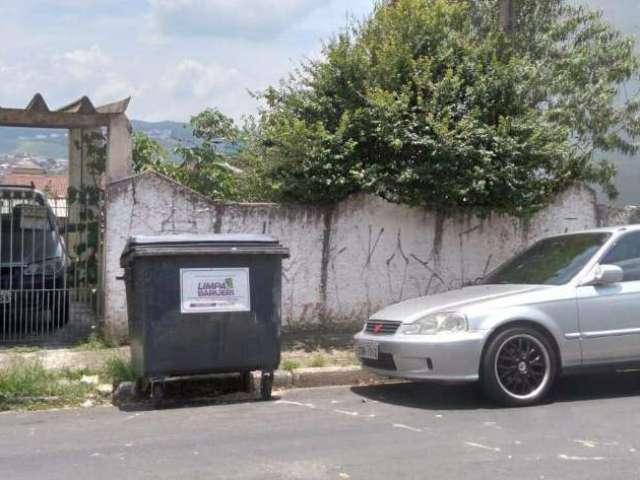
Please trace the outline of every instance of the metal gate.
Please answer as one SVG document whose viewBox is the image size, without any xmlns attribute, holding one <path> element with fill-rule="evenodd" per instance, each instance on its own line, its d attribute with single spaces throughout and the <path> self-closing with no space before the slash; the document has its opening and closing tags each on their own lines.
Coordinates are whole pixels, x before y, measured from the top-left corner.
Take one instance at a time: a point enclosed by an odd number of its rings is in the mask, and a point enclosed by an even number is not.
<svg viewBox="0 0 640 480">
<path fill-rule="evenodd" d="M 84 96 L 60 108 L 52 110 L 40 94 L 35 94 L 25 109 L 0 107 L 0 127 L 67 129 L 69 142 L 68 159 L 69 187 L 65 197 L 52 206 L 34 188 L 0 185 L 0 344 L 41 342 L 54 343 L 59 339 L 66 343 L 86 335 L 103 317 L 102 279 L 104 214 L 103 191 L 105 183 L 120 179 L 130 174 L 132 149 L 131 125 L 125 114 L 130 98 L 96 107 L 88 97 Z"/>
<path fill-rule="evenodd" d="M 102 312 L 101 291 L 102 227 L 102 194 L 97 188 L 91 193 L 85 192 L 49 202 L 44 193 L 27 186 L 0 185 L 0 212 L 1 216 L 0 245 L 0 343 L 64 342 L 86 335 L 95 324 Z"/>
</svg>

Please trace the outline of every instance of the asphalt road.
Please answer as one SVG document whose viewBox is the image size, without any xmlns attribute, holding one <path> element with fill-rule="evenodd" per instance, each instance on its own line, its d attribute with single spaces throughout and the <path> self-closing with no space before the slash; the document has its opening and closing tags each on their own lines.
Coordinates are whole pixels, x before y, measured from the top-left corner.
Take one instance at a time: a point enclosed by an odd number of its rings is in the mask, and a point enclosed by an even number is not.
<svg viewBox="0 0 640 480">
<path fill-rule="evenodd" d="M 273 402 L 206 403 L 158 410 L 120 410 L 112 407 L 33 413 L 6 413 L 0 415 L 0 480 L 67 479 L 280 479 L 519 479 L 640 479 L 640 377 L 636 374 L 613 377 L 585 377 L 562 381 L 551 404 L 525 409 L 497 409 L 477 395 L 473 388 L 409 384 L 362 387 L 337 387 L 284 392 Z"/>
</svg>

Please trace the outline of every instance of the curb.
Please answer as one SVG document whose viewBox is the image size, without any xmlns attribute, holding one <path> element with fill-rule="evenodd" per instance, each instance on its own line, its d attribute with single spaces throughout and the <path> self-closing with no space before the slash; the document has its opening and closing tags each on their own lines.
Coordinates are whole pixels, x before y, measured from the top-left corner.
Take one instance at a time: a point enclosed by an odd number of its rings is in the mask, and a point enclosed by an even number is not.
<svg viewBox="0 0 640 480">
<path fill-rule="evenodd" d="M 277 389 L 306 388 L 330 386 L 368 384 L 373 383 L 383 383 L 390 380 L 364 370 L 359 366 L 348 366 L 346 367 L 327 367 L 303 368 L 292 370 L 277 370 L 274 374 L 274 380 L 273 387 Z M 75 351 L 66 349 L 54 350 L 45 350 L 27 353 L 0 352 L 0 368 L 7 367 L 17 363 L 28 361 L 36 361 L 40 363 L 47 369 L 79 369 L 100 370 L 106 361 L 114 357 L 119 357 L 125 360 L 129 358 L 129 347 L 90 351 Z M 259 387 L 260 373 L 256 372 L 254 376 L 254 385 Z"/>
<path fill-rule="evenodd" d="M 300 368 L 292 371 L 282 370 L 275 371 L 273 388 L 287 389 L 294 388 L 307 388 L 329 386 L 352 385 L 371 383 L 379 383 L 385 380 L 385 378 L 366 371 L 358 366 L 351 366 L 347 367 Z M 257 382 L 261 377 L 257 374 Z"/>
</svg>

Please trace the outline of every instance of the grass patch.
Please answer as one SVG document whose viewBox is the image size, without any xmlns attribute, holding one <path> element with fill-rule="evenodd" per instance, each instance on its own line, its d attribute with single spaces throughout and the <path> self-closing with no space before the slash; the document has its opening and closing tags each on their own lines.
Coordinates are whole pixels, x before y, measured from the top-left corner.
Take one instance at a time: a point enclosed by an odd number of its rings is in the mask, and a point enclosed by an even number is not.
<svg viewBox="0 0 640 480">
<path fill-rule="evenodd" d="M 12 347 L 5 349 L 1 350 L 1 353 L 19 354 L 24 353 L 33 353 L 37 352 L 41 350 L 41 348 L 36 346 L 14 346 L 16 347 Z"/>
<path fill-rule="evenodd" d="M 87 371 L 55 370 L 46 370 L 40 362 L 19 362 L 0 370 L 0 410 L 7 410 L 18 407 L 30 409 L 44 406 L 58 406 L 77 405 L 83 402 L 93 391 L 93 386 L 81 383 L 80 379 Z"/>
<path fill-rule="evenodd" d="M 298 361 L 290 359 L 286 359 L 281 362 L 280 368 L 284 370 L 291 371 L 300 368 L 301 365 Z"/>
<path fill-rule="evenodd" d="M 127 381 L 134 381 L 136 377 L 132 364 L 129 360 L 125 360 L 119 357 L 114 357 L 106 361 L 103 374 L 105 378 L 111 381 L 114 386 Z"/>
<path fill-rule="evenodd" d="M 321 368 L 322 367 L 334 367 L 338 366 L 342 367 L 359 365 L 359 362 L 351 348 L 347 349 L 317 350 L 313 352 L 307 352 L 303 350 L 298 350 L 283 352 L 283 359 L 279 368 L 286 370 L 311 367 Z"/>
<path fill-rule="evenodd" d="M 310 366 L 313 367 L 323 367 L 327 365 L 327 360 L 324 355 L 320 354 L 317 354 L 313 355 L 310 361 Z"/>
<path fill-rule="evenodd" d="M 92 333 L 87 339 L 77 344 L 74 348 L 74 350 L 79 351 L 94 351 L 115 348 L 117 345 L 107 340 L 100 335 L 96 333 Z"/>
</svg>

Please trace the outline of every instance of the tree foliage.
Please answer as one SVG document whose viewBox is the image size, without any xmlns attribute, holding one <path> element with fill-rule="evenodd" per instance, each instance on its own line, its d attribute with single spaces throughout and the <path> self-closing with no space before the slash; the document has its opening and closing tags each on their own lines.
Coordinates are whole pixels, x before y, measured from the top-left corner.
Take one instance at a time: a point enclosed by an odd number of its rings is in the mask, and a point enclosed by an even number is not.
<svg viewBox="0 0 640 480">
<path fill-rule="evenodd" d="M 151 169 L 161 170 L 163 165 L 168 159 L 168 153 L 159 143 L 144 132 L 140 131 L 135 131 L 132 136 L 133 146 L 133 169 L 136 174 Z"/>
<path fill-rule="evenodd" d="M 182 144 L 173 152 L 182 160 L 178 162 L 171 159 L 169 153 L 156 141 L 143 132 L 135 132 L 133 136 L 133 163 L 135 172 L 153 170 L 177 181 L 215 200 L 248 201 L 269 199 L 269 191 L 258 152 L 258 137 L 255 125 L 248 121 L 242 128 L 238 128 L 233 120 L 214 109 L 206 109 L 191 119 L 190 123 L 196 143 L 188 145 Z"/>
<path fill-rule="evenodd" d="M 266 104 L 260 115 L 261 167 L 278 197 L 300 201 L 335 202 L 354 192 L 370 192 L 394 202 L 446 209 L 469 208 L 480 212 L 497 211 L 524 216 L 543 207 L 558 193 L 577 181 L 600 185 L 614 197 L 614 167 L 594 161 L 594 151 L 635 154 L 640 127 L 638 97 L 620 98 L 622 84 L 639 76 L 640 61 L 634 53 L 634 40 L 621 35 L 603 20 L 601 13 L 582 8 L 567 0 L 516 1 L 515 33 L 507 36 L 500 27 L 499 0 L 398 0 L 378 3 L 371 17 L 350 27 L 326 44 L 322 60 L 305 62 L 291 78 L 261 94 Z"/>
</svg>

